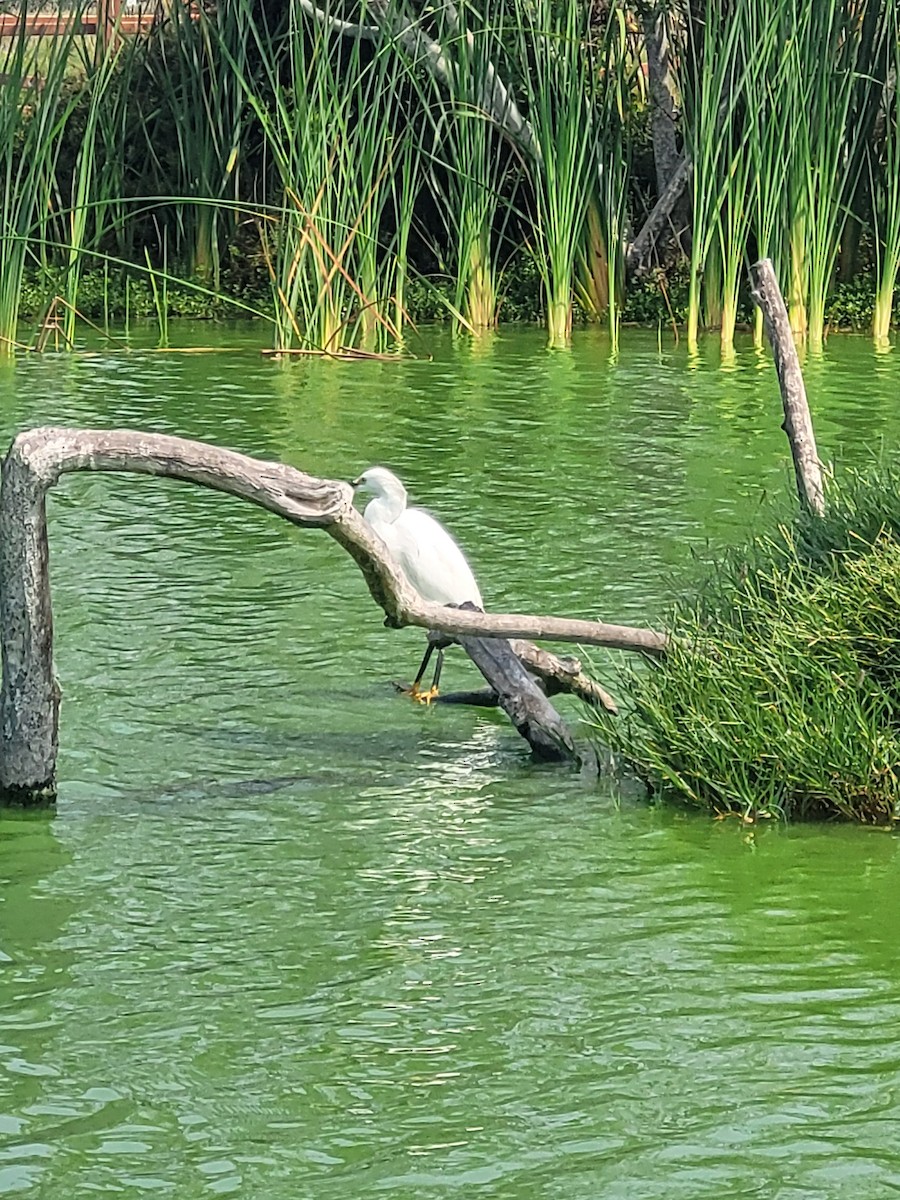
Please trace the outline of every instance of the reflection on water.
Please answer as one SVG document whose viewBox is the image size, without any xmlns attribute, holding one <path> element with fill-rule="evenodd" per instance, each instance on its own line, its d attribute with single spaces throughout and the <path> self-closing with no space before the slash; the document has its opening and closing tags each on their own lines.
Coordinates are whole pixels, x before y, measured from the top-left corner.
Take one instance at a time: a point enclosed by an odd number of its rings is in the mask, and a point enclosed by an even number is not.
<svg viewBox="0 0 900 1200">
<path fill-rule="evenodd" d="M 532 766 L 505 721 L 485 710 L 415 708 L 394 695 L 389 682 L 415 670 L 422 635 L 384 631 L 355 567 L 323 534 L 296 530 L 227 497 L 143 477 L 68 477 L 51 500 L 51 553 L 63 708 L 60 806 L 55 818 L 0 820 L 0 1193 L 56 1196 L 439 1197 L 457 1195 L 635 1200 L 758 1197 L 881 1197 L 900 1188 L 896 1139 L 900 997 L 892 921 L 898 843 L 888 834 L 857 829 L 763 827 L 751 839 L 739 825 L 648 809 L 638 795 L 586 787 L 576 776 Z M 658 618 L 698 550 L 733 540 L 762 520 L 760 504 L 790 485 L 773 372 L 766 358 L 743 346 L 727 370 L 630 333 L 612 364 L 603 338 L 584 335 L 571 355 L 545 355 L 540 334 L 498 334 L 488 352 L 436 338 L 431 359 L 402 363 L 272 365 L 259 359 L 252 334 L 228 330 L 223 354 L 31 358 L 5 374 L 5 431 L 43 422 L 134 426 L 192 435 L 345 479 L 379 460 L 395 468 L 465 543 L 492 606 L 641 621 Z M 823 451 L 860 462 L 876 442 L 897 443 L 897 363 L 845 339 L 806 369 Z M 470 686 L 472 672 L 460 654 L 448 656 L 448 686 Z"/>
</svg>

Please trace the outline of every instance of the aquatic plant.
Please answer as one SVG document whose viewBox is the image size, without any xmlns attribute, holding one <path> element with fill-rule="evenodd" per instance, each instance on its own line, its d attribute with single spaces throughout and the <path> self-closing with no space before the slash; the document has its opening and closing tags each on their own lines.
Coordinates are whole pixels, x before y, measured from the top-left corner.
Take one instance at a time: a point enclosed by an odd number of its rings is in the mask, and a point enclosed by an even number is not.
<svg viewBox="0 0 900 1200">
<path fill-rule="evenodd" d="M 291 8 L 287 32 L 275 38 L 263 21 L 254 22 L 251 4 L 245 7 L 262 73 L 258 79 L 238 69 L 248 104 L 258 122 L 277 184 L 261 203 L 247 203 L 247 210 L 256 212 L 263 252 L 271 276 L 277 349 L 289 349 L 297 345 L 329 351 L 352 343 L 360 335 L 368 343 L 376 329 L 395 342 L 400 334 L 389 314 L 391 291 L 380 272 L 380 234 L 385 213 L 398 191 L 394 172 L 407 179 L 395 115 L 404 66 L 389 44 L 371 49 L 357 38 L 348 45 L 328 27 Z M 393 258 L 389 275 L 393 279 L 398 264 Z"/>
<path fill-rule="evenodd" d="M 562 0 L 517 0 L 481 9 L 464 1 L 409 9 L 361 0 L 333 14 L 326 4 L 264 6 L 256 0 L 237 0 L 211 9 L 176 5 L 164 23 L 146 35 L 113 40 L 75 38 L 73 21 L 59 37 L 6 39 L 0 122 L 4 228 L 0 253 L 0 336 L 14 342 L 22 273 L 29 260 L 43 268 L 48 300 L 62 294 L 71 336 L 81 278 L 89 259 L 158 265 L 165 236 L 169 278 L 179 273 L 214 290 L 227 288 L 229 262 L 249 259 L 269 274 L 276 347 L 333 349 L 340 343 L 381 350 L 401 343 L 410 322 L 405 296 L 417 272 L 438 279 L 434 292 L 461 328 L 488 328 L 499 321 L 507 265 L 531 253 L 551 346 L 565 346 L 570 338 L 574 297 L 589 320 L 607 317 L 614 347 L 626 292 L 624 250 L 643 202 L 631 162 L 649 149 L 641 26 L 654 6 Z M 878 275 L 873 332 L 886 339 L 900 254 L 900 103 L 895 81 L 900 62 L 897 6 L 848 0 L 700 0 L 669 10 L 681 132 L 693 166 L 687 340 L 695 347 L 701 326 L 720 326 L 723 350 L 732 348 L 745 258 L 771 256 L 785 287 L 795 335 L 820 345 L 841 238 L 860 229 Z M 658 247 L 669 287 L 674 256 Z M 536 308 L 508 304 L 503 315 Z"/>
<path fill-rule="evenodd" d="M 801 95 L 794 110 L 796 119 L 792 131 L 792 167 L 788 176 L 788 201 L 804 217 L 802 257 L 808 290 L 808 331 L 811 347 L 820 348 L 824 338 L 825 308 L 842 235 L 863 162 L 866 131 L 871 131 L 878 95 L 879 47 L 882 37 L 881 4 L 860 6 L 849 0 L 806 0 L 797 32 Z"/>
<path fill-rule="evenodd" d="M 883 89 L 883 108 L 884 134 L 882 155 L 871 172 L 873 199 L 874 248 L 876 259 L 876 289 L 872 328 L 875 344 L 882 345 L 888 340 L 897 274 L 900 267 L 900 90 L 895 83 L 900 76 L 900 18 L 896 5 L 888 5 L 888 66 L 894 80 L 894 87 Z"/>
<path fill-rule="evenodd" d="M 18 32 L 0 45 L 0 165 L 0 355 L 9 354 L 17 344 L 19 304 L 26 263 L 37 247 L 44 261 L 55 238 L 51 228 L 58 205 L 56 169 L 67 124 L 79 100 L 79 88 L 69 79 L 70 63 L 80 11 L 77 5 L 57 36 L 28 37 L 24 23 L 28 5 L 22 0 Z"/>
<path fill-rule="evenodd" d="M 453 283 L 452 309 L 456 325 L 476 334 L 497 325 L 500 284 L 499 256 L 510 208 L 504 186 L 508 174 L 517 174 L 515 158 L 493 121 L 477 101 L 488 90 L 495 70 L 494 61 L 502 52 L 503 14 L 473 22 L 465 7 L 452 8 L 452 18 L 444 11 L 443 42 L 457 65 L 448 78 L 449 91 L 428 75 L 422 95 L 423 110 L 430 118 L 431 136 L 423 145 L 425 163 L 431 160 L 430 182 L 445 229 L 448 263 Z"/>
<path fill-rule="evenodd" d="M 742 168 L 747 131 L 738 118 L 744 113 L 742 56 L 740 51 L 741 23 L 730 16 L 716 0 L 707 0 L 701 19 L 688 21 L 686 61 L 683 82 L 687 118 L 685 130 L 694 166 L 693 215 L 690 262 L 687 335 L 689 349 L 696 350 L 702 312 L 708 324 L 721 324 L 723 300 L 723 269 L 726 261 L 730 267 L 736 245 L 742 248 L 745 205 L 746 170 Z"/>
<path fill-rule="evenodd" d="M 825 517 L 806 512 L 725 559 L 694 598 L 678 605 L 671 619 L 672 649 L 664 658 L 627 673 L 628 709 L 620 719 L 598 718 L 604 735 L 654 791 L 718 813 L 779 814 L 788 817 L 843 817 L 870 822 L 893 821 L 900 813 L 900 470 L 897 466 L 866 474 L 846 473 L 840 485 L 832 483 Z"/>
<path fill-rule="evenodd" d="M 516 86 L 526 103 L 535 147 L 530 169 L 533 189 L 532 235 L 533 249 L 544 288 L 548 342 L 551 348 L 565 347 L 570 340 L 576 262 L 583 243 L 587 207 L 594 187 L 599 158 L 593 97 L 594 79 L 591 55 L 590 7 L 569 2 L 559 6 L 550 0 L 537 0 L 530 4 L 517 5 L 512 36 Z"/>
<path fill-rule="evenodd" d="M 640 58 L 630 43 L 627 14 L 622 4 L 610 4 L 604 25 L 596 21 L 592 32 L 593 78 L 592 102 L 596 132 L 596 151 L 591 192 L 576 265 L 575 292 L 585 311 L 597 320 L 606 315 L 613 352 L 617 350 L 625 281 L 625 243 L 629 222 L 628 203 L 632 141 L 629 129 L 630 112 L 642 89 Z"/>
<path fill-rule="evenodd" d="M 249 24 L 243 3 L 228 3 L 211 10 L 174 4 L 167 19 L 146 40 L 142 61 L 144 75 L 139 89 L 158 99 L 155 110 L 144 123 L 146 150 L 154 169 L 156 195 L 171 198 L 166 207 L 174 216 L 174 249 L 189 273 L 213 287 L 219 283 L 223 237 L 222 224 L 233 229 L 239 206 L 246 96 L 242 84 L 248 75 Z"/>
<path fill-rule="evenodd" d="M 724 348 L 732 342 L 742 264 L 752 234 L 755 257 L 772 257 L 787 280 L 786 299 L 795 336 L 819 348 L 824 337 L 826 305 L 843 232 L 860 184 L 865 150 L 871 139 L 879 104 L 890 92 L 885 62 L 890 6 L 856 4 L 849 0 L 742 0 L 727 8 L 708 0 L 686 21 L 686 53 L 682 73 L 685 137 L 695 163 L 688 341 L 694 347 L 701 321 L 721 325 Z"/>
<path fill-rule="evenodd" d="M 67 258 L 60 292 L 65 312 L 63 326 L 64 337 L 70 346 L 74 340 L 80 280 L 88 251 L 98 249 L 102 240 L 106 212 L 115 202 L 108 187 L 111 179 L 97 176 L 98 168 L 110 159 L 102 153 L 104 126 L 109 124 L 110 107 L 107 103 L 107 94 L 117 75 L 121 73 L 121 64 L 133 58 L 136 40 L 113 39 L 103 42 L 99 38 L 93 52 L 86 52 L 84 47 L 78 47 L 81 72 L 79 83 L 82 106 L 85 110 L 84 125 L 72 172 L 69 208 L 60 214 L 66 220 L 60 243 Z"/>
</svg>

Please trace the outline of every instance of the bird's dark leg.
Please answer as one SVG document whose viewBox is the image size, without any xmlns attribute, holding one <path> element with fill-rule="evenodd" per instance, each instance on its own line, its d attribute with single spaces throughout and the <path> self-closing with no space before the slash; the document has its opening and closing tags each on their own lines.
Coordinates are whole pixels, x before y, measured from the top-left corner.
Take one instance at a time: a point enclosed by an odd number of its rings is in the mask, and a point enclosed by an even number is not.
<svg viewBox="0 0 900 1200">
<path fill-rule="evenodd" d="M 410 689 L 410 693 L 413 697 L 418 699 L 420 694 L 420 684 L 426 672 L 432 656 L 437 646 L 432 640 L 431 634 L 429 633 L 426 650 L 418 670 Z"/>
<path fill-rule="evenodd" d="M 431 691 L 435 698 L 438 694 L 438 687 L 444 663 L 444 653 L 443 648 L 439 646 L 437 649 L 437 662 L 432 680 Z"/>
<path fill-rule="evenodd" d="M 420 671 L 419 677 L 413 685 L 411 693 L 414 699 L 420 703 L 429 704 L 439 696 L 438 686 L 443 666 L 444 658 L 443 644 L 434 643 L 430 646 Z M 422 691 L 419 686 L 425 669 L 425 665 L 433 649 L 437 649 L 437 661 L 430 688 L 426 691 Z"/>
<path fill-rule="evenodd" d="M 408 689 L 402 689 L 418 702 L 429 704 L 438 696 L 438 685 L 443 666 L 444 648 L 452 643 L 453 639 L 434 631 L 429 631 L 426 650 L 413 683 Z M 430 689 L 422 690 L 421 682 L 424 677 L 431 659 L 436 650 L 438 655 L 437 662 Z"/>
</svg>

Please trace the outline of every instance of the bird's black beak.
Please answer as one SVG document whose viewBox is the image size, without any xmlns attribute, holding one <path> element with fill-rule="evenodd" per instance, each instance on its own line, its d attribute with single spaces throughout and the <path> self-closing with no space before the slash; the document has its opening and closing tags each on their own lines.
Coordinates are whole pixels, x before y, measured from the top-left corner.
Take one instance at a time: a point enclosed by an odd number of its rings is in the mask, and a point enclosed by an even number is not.
<svg viewBox="0 0 900 1200">
<path fill-rule="evenodd" d="M 361 486 L 362 482 L 363 482 L 362 478 L 359 478 L 349 481 L 350 485 L 355 489 Z"/>
</svg>

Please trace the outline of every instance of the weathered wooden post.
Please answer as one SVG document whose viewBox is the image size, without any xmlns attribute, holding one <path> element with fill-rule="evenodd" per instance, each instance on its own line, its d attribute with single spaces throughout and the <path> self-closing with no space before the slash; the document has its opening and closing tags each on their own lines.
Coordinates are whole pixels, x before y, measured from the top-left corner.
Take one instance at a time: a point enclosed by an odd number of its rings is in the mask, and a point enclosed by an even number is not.
<svg viewBox="0 0 900 1200">
<path fill-rule="evenodd" d="M 765 259 L 750 266 L 751 296 L 762 312 L 767 335 L 771 344 L 783 402 L 784 416 L 783 428 L 789 440 L 793 459 L 798 494 L 801 502 L 820 515 L 824 514 L 824 493 L 822 467 L 818 457 L 814 432 L 803 378 L 786 307 L 771 260 Z"/>
<path fill-rule="evenodd" d="M 58 734 L 59 691 L 53 672 L 53 630 L 46 518 L 46 484 L 29 460 L 27 444 L 20 438 L 13 443 L 0 472 L 0 662 L 2 666 L 2 689 L 0 693 L 0 787 L 9 799 L 35 803 L 54 797 Z"/>
</svg>

